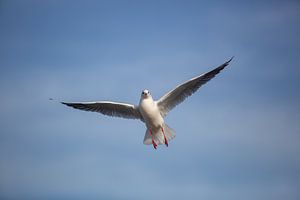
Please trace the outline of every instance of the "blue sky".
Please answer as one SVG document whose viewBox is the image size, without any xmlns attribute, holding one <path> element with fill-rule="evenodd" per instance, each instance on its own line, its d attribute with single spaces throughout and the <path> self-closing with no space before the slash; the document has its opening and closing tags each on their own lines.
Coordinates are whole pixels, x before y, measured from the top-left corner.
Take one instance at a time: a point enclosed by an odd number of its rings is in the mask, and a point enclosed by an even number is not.
<svg viewBox="0 0 300 200">
<path fill-rule="evenodd" d="M 296 1 L 121 1 L 13 1 L 1 0 L 0 6 L 0 199 L 107 199 L 111 200 L 142 199 L 228 199 L 232 200 L 239 199 L 284 199 L 295 200 L 300 198 L 300 123 L 300 61 L 299 57 L 300 39 L 300 4 Z M 178 134 L 168 148 L 161 146 L 156 151 L 150 146 L 142 145 L 145 128 L 141 122 L 107 117 L 99 114 L 74 110 L 48 100 L 50 97 L 58 100 L 75 101 L 112 100 L 138 104 L 141 90 L 148 88 L 156 99 L 181 82 L 215 67 L 235 55 L 230 66 L 167 116 L 166 121 Z"/>
</svg>

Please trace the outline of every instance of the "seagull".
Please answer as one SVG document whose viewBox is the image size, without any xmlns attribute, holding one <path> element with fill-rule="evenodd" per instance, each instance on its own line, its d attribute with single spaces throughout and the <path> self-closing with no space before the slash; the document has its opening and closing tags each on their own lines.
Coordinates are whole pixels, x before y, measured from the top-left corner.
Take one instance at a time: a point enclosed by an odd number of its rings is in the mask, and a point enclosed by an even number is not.
<svg viewBox="0 0 300 200">
<path fill-rule="evenodd" d="M 139 105 L 109 101 L 81 102 L 60 102 L 63 104 L 80 110 L 96 112 L 110 116 L 141 120 L 147 127 L 143 142 L 146 145 L 153 145 L 154 149 L 157 149 L 157 146 L 163 144 L 167 146 L 169 145 L 169 141 L 173 139 L 176 135 L 173 129 L 168 126 L 164 121 L 164 117 L 175 107 L 198 90 L 199 88 L 210 80 L 228 65 L 233 58 L 232 58 L 214 69 L 206 73 L 197 76 L 179 85 L 165 94 L 159 99 L 154 101 L 148 89 L 143 90 L 140 98 Z"/>
</svg>

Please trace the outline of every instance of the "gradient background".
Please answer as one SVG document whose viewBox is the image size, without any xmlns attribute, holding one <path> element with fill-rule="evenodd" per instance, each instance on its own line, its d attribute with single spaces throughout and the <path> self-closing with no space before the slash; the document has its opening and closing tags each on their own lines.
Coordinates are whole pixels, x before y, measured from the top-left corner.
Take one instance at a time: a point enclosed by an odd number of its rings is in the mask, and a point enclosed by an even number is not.
<svg viewBox="0 0 300 200">
<path fill-rule="evenodd" d="M 12 200 L 27 199 L 98 199 L 119 200 L 158 199 L 259 200 L 296 200 L 300 199 L 300 58 L 300 3 L 296 1 L 110 1 L 16 1 L 0 0 L 0 198 Z M 95 113 L 79 111 L 48 100 L 50 97 L 58 100 L 74 101 L 112 100 L 138 104 L 141 90 L 148 88 L 156 99 L 178 84 L 194 76 L 212 69 L 235 55 L 230 66 L 186 101 L 171 112 L 165 121 L 177 132 L 176 140 L 171 141 L 169 148 L 161 146 L 155 151 L 152 146 L 142 145 L 145 129 L 141 122 L 108 117 Z"/>
</svg>

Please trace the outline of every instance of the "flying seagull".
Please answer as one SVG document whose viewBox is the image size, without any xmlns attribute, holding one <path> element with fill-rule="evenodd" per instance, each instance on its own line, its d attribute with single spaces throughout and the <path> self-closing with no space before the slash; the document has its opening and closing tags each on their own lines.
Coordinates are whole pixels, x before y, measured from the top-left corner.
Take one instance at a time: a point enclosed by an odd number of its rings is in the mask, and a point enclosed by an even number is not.
<svg viewBox="0 0 300 200">
<path fill-rule="evenodd" d="M 84 102 L 60 102 L 63 104 L 78 109 L 87 111 L 98 112 L 110 116 L 132 119 L 138 119 L 145 123 L 147 129 L 145 134 L 143 143 L 146 145 L 152 144 L 155 150 L 157 145 L 164 144 L 168 147 L 168 142 L 175 137 L 175 132 L 164 122 L 164 118 L 172 109 L 194 93 L 203 85 L 213 78 L 217 74 L 227 66 L 233 58 L 214 69 L 208 72 L 195 77 L 179 85 L 161 97 L 158 101 L 154 101 L 148 89 L 143 90 L 141 94 L 139 105 L 135 105 L 131 104 L 108 101 Z"/>
</svg>

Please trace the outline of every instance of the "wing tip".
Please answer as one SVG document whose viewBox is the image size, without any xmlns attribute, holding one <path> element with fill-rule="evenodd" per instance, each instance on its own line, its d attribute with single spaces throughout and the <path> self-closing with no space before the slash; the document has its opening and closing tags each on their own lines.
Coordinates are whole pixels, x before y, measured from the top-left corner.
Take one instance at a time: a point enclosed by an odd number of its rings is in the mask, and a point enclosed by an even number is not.
<svg viewBox="0 0 300 200">
<path fill-rule="evenodd" d="M 70 103 L 64 102 L 59 102 L 62 104 L 68 106 L 70 106 Z"/>
<path fill-rule="evenodd" d="M 53 101 L 54 102 L 59 103 L 69 106 L 71 105 L 69 105 L 70 103 L 59 101 L 55 100 L 57 99 L 52 98 L 48 98 L 49 101 Z"/>
<path fill-rule="evenodd" d="M 235 56 L 232 56 L 229 60 L 224 63 L 227 65 L 232 61 Z"/>
</svg>

